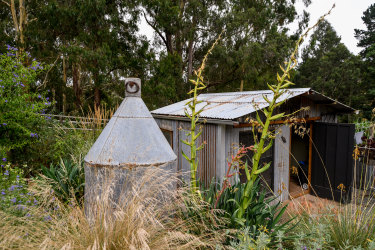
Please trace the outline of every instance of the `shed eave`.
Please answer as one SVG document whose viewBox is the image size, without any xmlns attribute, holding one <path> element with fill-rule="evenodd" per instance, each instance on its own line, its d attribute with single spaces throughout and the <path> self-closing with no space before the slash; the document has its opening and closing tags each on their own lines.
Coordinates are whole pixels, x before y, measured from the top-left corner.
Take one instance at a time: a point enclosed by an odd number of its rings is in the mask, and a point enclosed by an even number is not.
<svg viewBox="0 0 375 250">
<path fill-rule="evenodd" d="M 215 124 L 232 125 L 238 125 L 239 123 L 238 121 L 223 119 L 216 119 L 200 117 L 199 122 Z M 166 115 L 162 114 L 152 114 L 153 117 L 159 119 L 175 120 L 186 121 L 190 121 L 190 119 L 188 117 L 184 116 Z"/>
<path fill-rule="evenodd" d="M 306 96 L 312 100 L 316 102 L 317 102 L 318 99 L 326 101 L 322 104 L 329 106 L 331 106 L 336 110 L 337 110 L 336 114 L 346 114 L 353 113 L 356 111 L 355 109 L 336 100 L 318 92 L 314 90 L 310 89 L 311 90 L 304 94 Z"/>
</svg>

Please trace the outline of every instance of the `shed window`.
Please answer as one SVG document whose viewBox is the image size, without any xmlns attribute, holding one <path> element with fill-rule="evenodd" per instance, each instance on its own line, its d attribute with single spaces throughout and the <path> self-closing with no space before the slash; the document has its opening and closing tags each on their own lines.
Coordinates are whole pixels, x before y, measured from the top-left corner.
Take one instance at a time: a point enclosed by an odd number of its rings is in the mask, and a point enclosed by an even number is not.
<svg viewBox="0 0 375 250">
<path fill-rule="evenodd" d="M 161 130 L 168 142 L 173 149 L 173 131 L 172 131 L 165 129 L 161 129 Z"/>
</svg>

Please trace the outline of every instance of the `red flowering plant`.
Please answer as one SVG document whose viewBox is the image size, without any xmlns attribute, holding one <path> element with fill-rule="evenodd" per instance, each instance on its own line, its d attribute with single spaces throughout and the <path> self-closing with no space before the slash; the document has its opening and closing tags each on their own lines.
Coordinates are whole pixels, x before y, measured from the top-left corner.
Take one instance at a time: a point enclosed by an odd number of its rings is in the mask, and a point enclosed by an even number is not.
<svg viewBox="0 0 375 250">
<path fill-rule="evenodd" d="M 235 156 L 232 155 L 232 157 L 231 161 L 228 161 L 228 168 L 222 184 L 221 190 L 218 192 L 214 208 L 216 208 L 221 196 L 225 190 L 226 188 L 231 187 L 230 180 L 230 178 L 234 177 L 237 173 L 238 176 L 240 174 L 241 164 L 243 163 L 241 160 L 247 153 L 250 150 L 254 150 L 254 146 L 251 146 L 247 147 L 244 146 L 240 147 Z"/>
<path fill-rule="evenodd" d="M 30 60 L 30 55 L 27 53 L 21 53 L 15 48 L 8 45 L 6 53 L 0 54 L 0 145 L 0 156 L 2 161 L 6 161 L 6 153 L 13 149 L 19 149 L 38 139 L 38 136 L 41 125 L 46 119 L 41 114 L 45 112 L 52 104 L 46 96 L 46 92 L 39 92 L 35 90 L 39 83 L 36 77 L 44 70 L 43 66 L 34 59 Z"/>
</svg>

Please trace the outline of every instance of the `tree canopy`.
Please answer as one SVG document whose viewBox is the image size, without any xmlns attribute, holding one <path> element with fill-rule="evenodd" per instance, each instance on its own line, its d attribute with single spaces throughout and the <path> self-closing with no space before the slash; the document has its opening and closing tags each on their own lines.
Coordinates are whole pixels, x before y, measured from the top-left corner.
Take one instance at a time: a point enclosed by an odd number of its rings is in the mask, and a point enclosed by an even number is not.
<svg viewBox="0 0 375 250">
<path fill-rule="evenodd" d="M 55 103 L 53 112 L 66 114 L 84 112 L 91 108 L 97 108 L 101 106 L 116 107 L 124 97 L 124 88 L 121 79 L 128 76 L 140 77 L 143 81 L 143 97 L 150 110 L 188 98 L 187 93 L 190 88 L 189 80 L 213 41 L 222 33 L 222 38 L 209 57 L 204 73 L 208 92 L 237 91 L 264 89 L 267 83 L 272 83 L 281 63 L 287 58 L 301 32 L 309 20 L 309 14 L 305 12 L 301 15 L 296 14 L 295 0 L 264 0 L 260 1 L 232 0 L 190 0 L 139 0 L 135 1 L 103 0 L 84 1 L 34 0 L 5 0 L 0 2 L 0 27 L 3 31 L 0 35 L 0 52 L 5 52 L 7 44 L 30 53 L 31 57 L 50 66 L 39 78 L 32 91 L 50 90 L 49 96 Z M 320 24 L 307 47 L 303 50 L 301 65 L 295 73 L 295 80 L 298 86 L 309 86 L 356 108 L 365 110 L 366 115 L 374 105 L 375 88 L 374 49 L 374 4 L 364 13 L 363 20 L 366 24 L 367 30 L 356 30 L 356 35 L 363 50 L 359 56 L 355 56 L 347 49 L 330 24 L 326 22 Z M 154 32 L 154 39 L 148 40 L 140 30 L 140 24 L 143 19 Z M 293 32 L 287 28 L 293 22 L 298 22 L 300 28 Z M 31 59 L 24 62 L 25 66 L 31 63 Z M 312 1 L 303 1 L 306 6 Z"/>
<path fill-rule="evenodd" d="M 362 70 L 364 74 L 363 78 L 366 83 L 366 89 L 365 94 L 367 101 L 364 105 L 365 105 L 365 111 L 368 116 L 370 116 L 371 111 L 375 106 L 375 4 L 371 4 L 368 8 L 363 14 L 362 19 L 366 26 L 365 30 L 355 29 L 355 35 L 358 40 L 358 46 L 363 48 L 360 54 L 363 60 L 363 65 Z"/>
<path fill-rule="evenodd" d="M 302 50 L 302 62 L 299 67 L 295 79 L 297 86 L 310 87 L 323 94 L 334 98 L 343 103 L 358 109 L 363 108 L 364 99 L 362 95 L 363 91 L 360 67 L 362 62 L 359 57 L 352 54 L 341 41 L 341 39 L 328 21 L 322 21 L 319 25 L 311 37 L 309 44 Z"/>
</svg>

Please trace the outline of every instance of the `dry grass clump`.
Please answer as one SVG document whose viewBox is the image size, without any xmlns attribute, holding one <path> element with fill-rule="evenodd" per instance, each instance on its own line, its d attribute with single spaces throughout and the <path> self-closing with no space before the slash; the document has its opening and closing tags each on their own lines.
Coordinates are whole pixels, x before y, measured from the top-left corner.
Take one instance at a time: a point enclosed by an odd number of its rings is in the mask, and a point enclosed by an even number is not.
<svg viewBox="0 0 375 250">
<path fill-rule="evenodd" d="M 40 182 L 32 187 L 35 196 L 38 200 L 38 205 L 31 207 L 24 216 L 17 216 L 0 211 L 0 248 L 5 249 L 175 249 L 214 248 L 222 244 L 225 239 L 225 235 L 219 225 L 222 223 L 215 214 L 215 212 L 206 212 L 204 204 L 185 196 L 181 196 L 181 191 L 177 191 L 176 186 L 177 179 L 172 175 L 153 167 L 133 182 L 131 189 L 126 192 L 122 192 L 120 200 L 124 201 L 123 206 L 114 206 L 110 199 L 113 188 L 109 187 L 104 190 L 94 206 L 96 214 L 95 218 L 87 220 L 84 209 L 74 204 L 64 204 L 57 200 L 47 184 Z M 207 219 L 215 221 L 216 226 L 206 226 Z M 186 216 L 187 212 L 194 216 Z M 196 234 L 198 228 L 200 234 Z M 186 207 L 187 203 L 191 207 Z"/>
</svg>

